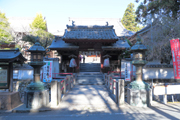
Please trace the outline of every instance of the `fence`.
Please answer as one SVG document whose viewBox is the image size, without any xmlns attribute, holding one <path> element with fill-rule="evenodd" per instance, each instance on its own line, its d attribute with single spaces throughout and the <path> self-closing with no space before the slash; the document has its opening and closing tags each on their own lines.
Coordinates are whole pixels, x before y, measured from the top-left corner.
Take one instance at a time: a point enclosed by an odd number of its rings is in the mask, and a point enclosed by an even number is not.
<svg viewBox="0 0 180 120">
<path fill-rule="evenodd" d="M 176 94 L 180 94 L 180 85 L 169 85 L 165 84 L 164 86 L 153 86 L 153 95 L 163 95 L 163 103 L 166 104 L 167 104 L 167 95 L 171 95 L 172 99 L 172 102 L 174 102 L 174 98 L 173 95 Z"/>
<path fill-rule="evenodd" d="M 118 77 L 113 76 L 113 74 L 106 74 L 104 75 L 105 85 L 112 95 L 113 99 L 115 100 L 116 104 L 120 105 L 124 104 L 124 79 L 120 79 L 119 75 Z"/>
</svg>

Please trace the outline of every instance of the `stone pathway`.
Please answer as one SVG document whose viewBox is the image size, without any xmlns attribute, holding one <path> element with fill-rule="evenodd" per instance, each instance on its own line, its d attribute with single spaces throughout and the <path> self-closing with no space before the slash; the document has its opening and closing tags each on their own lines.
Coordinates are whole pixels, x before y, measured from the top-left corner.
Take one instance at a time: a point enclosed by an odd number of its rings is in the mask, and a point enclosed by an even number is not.
<svg viewBox="0 0 180 120">
<path fill-rule="evenodd" d="M 104 111 L 104 109 L 111 110 L 112 108 L 110 107 L 112 107 L 116 108 L 116 104 L 111 97 L 110 97 L 108 92 L 106 88 L 102 85 L 77 85 L 65 96 L 58 107 L 59 108 L 63 110 L 83 110 L 100 111 Z"/>
</svg>

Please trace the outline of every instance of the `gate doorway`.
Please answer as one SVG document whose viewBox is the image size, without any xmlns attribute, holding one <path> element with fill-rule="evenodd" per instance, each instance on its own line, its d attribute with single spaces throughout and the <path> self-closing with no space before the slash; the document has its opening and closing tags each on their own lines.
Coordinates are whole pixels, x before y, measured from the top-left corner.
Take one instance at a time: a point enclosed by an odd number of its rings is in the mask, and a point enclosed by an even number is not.
<svg viewBox="0 0 180 120">
<path fill-rule="evenodd" d="M 101 59 L 101 52 L 99 51 L 79 51 L 80 64 L 81 63 L 100 63 Z"/>
<path fill-rule="evenodd" d="M 101 52 L 99 51 L 79 51 L 79 56 L 80 62 L 79 60 L 80 68 L 80 72 L 100 72 L 100 71 L 101 67 L 100 69 L 101 63 L 100 65 L 101 61 Z"/>
</svg>

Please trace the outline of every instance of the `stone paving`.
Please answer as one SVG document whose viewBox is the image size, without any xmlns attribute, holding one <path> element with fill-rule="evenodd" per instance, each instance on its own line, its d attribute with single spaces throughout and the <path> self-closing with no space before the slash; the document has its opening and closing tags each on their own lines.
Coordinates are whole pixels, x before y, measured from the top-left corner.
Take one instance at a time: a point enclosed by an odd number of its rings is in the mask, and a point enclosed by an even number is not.
<svg viewBox="0 0 180 120">
<path fill-rule="evenodd" d="M 141 107 L 135 107 L 131 106 L 126 103 L 124 105 L 118 106 L 116 104 L 109 94 L 109 93 L 104 85 L 79 85 L 77 84 L 63 99 L 59 105 L 59 106 L 47 110 L 42 112 L 35 111 L 31 111 L 27 113 L 13 113 L 10 111 L 0 111 L 0 120 L 17 120 L 21 119 L 32 120 L 55 120 L 59 119 L 68 120 L 97 120 L 101 119 L 106 120 L 115 120 L 120 119 L 135 120 L 133 119 L 140 120 L 138 119 L 147 120 L 157 120 L 155 119 L 162 120 L 160 119 L 167 120 L 180 120 L 180 103 L 171 103 L 165 104 L 167 105 L 157 102 L 153 101 L 151 107 L 139 108 Z M 83 76 L 84 74 L 85 76 L 90 74 L 89 73 L 80 74 Z M 99 75 L 99 73 L 95 73 L 93 74 Z"/>
<path fill-rule="evenodd" d="M 21 119 L 32 120 L 30 119 L 37 120 L 49 120 L 49 119 L 53 120 L 57 119 L 70 120 L 85 120 L 83 119 L 90 120 L 97 120 L 101 119 L 106 120 L 112 119 L 110 120 L 125 119 L 130 119 L 135 120 L 133 119 L 140 120 L 138 119 L 147 120 L 154 120 L 158 119 L 159 120 L 163 119 L 168 120 L 176 120 L 180 119 L 180 103 L 173 103 L 163 104 L 153 101 L 153 105 L 150 107 L 143 108 L 130 106 L 129 105 L 125 103 L 125 104 L 121 106 L 117 106 L 113 100 L 108 94 L 109 94 L 106 89 L 103 85 L 76 85 L 63 99 L 59 106 L 55 107 L 57 108 L 52 108 L 51 111 L 44 112 L 40 112 L 36 113 L 36 111 L 32 111 L 31 113 L 17 113 L 5 112 L 0 112 L 0 120 L 17 120 Z"/>
<path fill-rule="evenodd" d="M 99 72 L 80 72 L 77 76 L 78 81 L 77 79 L 77 81 L 79 85 L 104 85 L 104 82 L 102 74 Z"/>
</svg>

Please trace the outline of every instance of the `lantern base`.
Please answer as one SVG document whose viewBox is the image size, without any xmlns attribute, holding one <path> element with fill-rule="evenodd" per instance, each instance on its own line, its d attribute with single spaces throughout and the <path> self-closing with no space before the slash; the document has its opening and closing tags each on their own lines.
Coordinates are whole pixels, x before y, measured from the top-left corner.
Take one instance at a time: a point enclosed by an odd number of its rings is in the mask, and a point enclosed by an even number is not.
<svg viewBox="0 0 180 120">
<path fill-rule="evenodd" d="M 27 87 L 27 90 L 25 92 L 25 99 L 24 101 L 26 105 L 26 108 L 30 108 L 35 109 L 45 106 L 48 106 L 49 102 L 49 90 L 45 90 L 44 87 L 44 83 L 40 82 L 34 82 L 30 83 Z"/>
<path fill-rule="evenodd" d="M 152 89 L 150 89 L 149 84 L 143 81 L 134 81 L 129 84 L 129 88 L 127 90 L 127 101 L 130 105 L 140 107 L 147 107 L 151 106 L 152 96 Z"/>
<path fill-rule="evenodd" d="M 44 90 L 44 83 L 43 83 L 39 81 L 40 82 L 32 82 L 27 86 L 27 90 L 30 91 L 40 91 Z"/>
<path fill-rule="evenodd" d="M 149 84 L 143 81 L 134 81 L 129 84 L 129 88 L 136 90 L 146 89 L 150 89 L 150 88 Z"/>
</svg>

